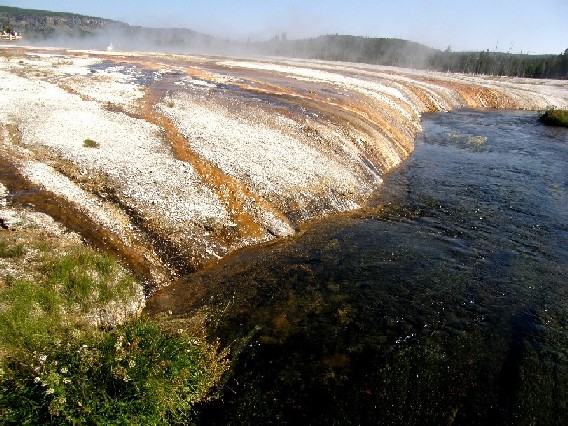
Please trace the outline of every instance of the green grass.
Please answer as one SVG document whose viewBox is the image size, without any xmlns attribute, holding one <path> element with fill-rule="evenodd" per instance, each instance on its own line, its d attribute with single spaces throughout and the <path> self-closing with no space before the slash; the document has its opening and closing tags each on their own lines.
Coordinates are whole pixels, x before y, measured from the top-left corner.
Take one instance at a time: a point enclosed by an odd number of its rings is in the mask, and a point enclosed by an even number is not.
<svg viewBox="0 0 568 426">
<path fill-rule="evenodd" d="M 63 296 L 67 302 L 79 308 L 83 313 L 96 306 L 100 306 L 112 300 L 123 302 L 132 296 L 133 289 L 136 285 L 132 276 L 121 272 L 121 268 L 116 259 L 110 256 L 85 250 L 70 254 L 47 262 L 44 267 L 44 272 L 48 282 L 52 289 Z"/>
<path fill-rule="evenodd" d="M 87 148 L 99 148 L 100 146 L 101 145 L 97 142 L 91 139 L 85 139 L 83 143 L 83 146 Z"/>
<path fill-rule="evenodd" d="M 95 252 L 89 249 L 82 248 L 61 256 L 44 255 L 40 268 L 42 280 L 33 283 L 26 279 L 12 279 L 7 287 L 0 291 L 0 344 L 5 348 L 16 350 L 22 347 L 36 351 L 45 341 L 46 335 L 51 334 L 64 333 L 70 328 L 84 321 L 84 314 L 98 307 L 102 307 L 112 301 L 124 303 L 136 295 L 138 285 L 133 276 L 125 271 L 113 257 Z M 1 251 L 12 256 L 24 250 L 20 245 L 10 246 L 3 242 Z"/>
<path fill-rule="evenodd" d="M 15 354 L 22 348 L 28 348 L 34 350 L 42 347 L 49 340 L 52 332 L 58 333 L 62 327 L 62 322 L 61 296 L 43 286 L 39 286 L 24 280 L 14 280 L 8 288 L 1 292 L 2 306 L 0 313 L 0 343 L 3 349 Z"/>
<path fill-rule="evenodd" d="M 553 126 L 559 126 L 568 127 L 568 110 L 550 109 L 540 114 L 539 119 L 542 123 Z"/>
<path fill-rule="evenodd" d="M 27 252 L 22 244 L 18 244 L 13 246 L 9 246 L 6 241 L 0 239 L 0 258 L 16 258 L 21 257 Z"/>
<path fill-rule="evenodd" d="M 41 253 L 40 279 L 10 278 L 0 290 L 0 424 L 58 424 L 150 424 L 191 424 L 193 405 L 207 396 L 227 368 L 225 354 L 219 352 L 217 347 L 194 338 L 185 329 L 138 318 L 111 329 L 94 328 L 85 318 L 85 313 L 108 302 L 125 303 L 138 285 L 133 276 L 126 272 L 113 257 L 82 247 L 63 255 Z M 20 253 L 20 248 L 3 241 L 2 253 Z"/>
</svg>

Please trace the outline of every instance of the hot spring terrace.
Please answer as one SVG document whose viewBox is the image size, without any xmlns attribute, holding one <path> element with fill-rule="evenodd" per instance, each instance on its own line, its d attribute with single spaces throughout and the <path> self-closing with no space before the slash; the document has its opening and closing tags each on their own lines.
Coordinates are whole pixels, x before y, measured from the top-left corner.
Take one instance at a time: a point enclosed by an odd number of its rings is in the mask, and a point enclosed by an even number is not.
<svg viewBox="0 0 568 426">
<path fill-rule="evenodd" d="M 252 59 L 118 52 L 68 51 L 10 46 L 0 48 L 0 134 L 2 171 L 0 177 L 16 201 L 45 212 L 96 245 L 119 254 L 128 264 L 148 278 L 152 289 L 166 285 L 177 276 L 204 267 L 241 248 L 294 234 L 304 222 L 361 207 L 380 184 L 382 176 L 412 154 L 414 137 L 421 131 L 420 114 L 466 107 L 475 108 L 543 109 L 568 107 L 568 82 L 434 73 L 368 65 L 279 59 Z"/>
</svg>

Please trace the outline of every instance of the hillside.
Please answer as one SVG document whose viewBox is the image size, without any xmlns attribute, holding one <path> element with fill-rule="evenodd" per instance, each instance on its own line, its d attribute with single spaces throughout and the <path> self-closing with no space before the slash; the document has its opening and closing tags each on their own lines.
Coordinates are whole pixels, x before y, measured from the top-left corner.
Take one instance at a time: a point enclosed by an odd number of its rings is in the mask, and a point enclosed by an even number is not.
<svg viewBox="0 0 568 426">
<path fill-rule="evenodd" d="M 276 37 L 267 42 L 253 44 L 258 49 L 263 53 L 290 57 L 362 63 L 413 68 L 424 68 L 428 63 L 428 59 L 435 53 L 439 51 L 418 43 L 401 39 L 383 38 L 370 38 L 366 36 L 337 35 L 326 35 L 313 38 L 294 40 L 287 40 L 285 36 Z"/>
<path fill-rule="evenodd" d="M 31 40 L 45 39 L 51 37 L 56 37 L 64 35 L 71 36 L 86 36 L 96 34 L 97 32 L 111 28 L 126 28 L 127 24 L 103 18 L 86 16 L 69 13 L 40 10 L 24 9 L 12 7 L 0 6 L 0 26 L 4 28 L 11 28 L 24 34 L 26 39 Z"/>
<path fill-rule="evenodd" d="M 117 49 L 132 50 L 142 50 L 181 51 L 191 50 L 196 52 L 215 49 L 221 51 L 228 43 L 213 37 L 183 28 L 148 28 L 137 26 L 132 26 L 119 21 L 70 13 L 28 9 L 0 6 L 0 29 L 11 29 L 24 34 L 22 43 L 62 45 L 69 47 L 88 47 L 99 48 L 106 47 L 111 41 Z"/>
</svg>

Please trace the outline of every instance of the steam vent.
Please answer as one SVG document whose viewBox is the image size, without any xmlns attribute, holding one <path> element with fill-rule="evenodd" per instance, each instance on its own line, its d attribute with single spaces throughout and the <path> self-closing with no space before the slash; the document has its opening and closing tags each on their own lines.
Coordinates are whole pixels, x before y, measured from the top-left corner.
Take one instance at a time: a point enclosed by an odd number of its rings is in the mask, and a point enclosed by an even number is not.
<svg viewBox="0 0 568 426">
<path fill-rule="evenodd" d="M 13 183 L 7 190 L 99 245 L 118 254 L 134 268 L 149 277 L 151 290 L 166 285 L 178 275 L 202 268 L 243 247 L 295 234 L 303 223 L 324 216 L 359 208 L 380 184 L 383 176 L 411 155 L 422 113 L 466 107 L 523 109 L 568 108 L 568 86 L 552 81 L 440 74 L 366 65 L 284 60 L 252 60 L 160 54 L 72 51 L 7 47 L 0 50 L 0 138 L 3 181 Z"/>
</svg>

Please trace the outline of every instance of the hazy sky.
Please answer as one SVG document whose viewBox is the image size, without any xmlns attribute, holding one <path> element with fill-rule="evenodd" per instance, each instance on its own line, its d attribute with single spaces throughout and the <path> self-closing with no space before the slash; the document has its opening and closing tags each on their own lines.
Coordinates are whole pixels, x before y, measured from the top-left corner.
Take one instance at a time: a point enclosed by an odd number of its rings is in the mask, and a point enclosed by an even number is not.
<svg viewBox="0 0 568 426">
<path fill-rule="evenodd" d="M 119 20 L 132 25 L 163 27 L 184 27 L 219 37 L 244 40 L 249 37 L 253 40 L 264 39 L 285 32 L 292 38 L 338 33 L 376 37 L 396 37 L 420 42 L 429 46 L 444 49 L 449 45 L 455 50 L 491 50 L 538 53 L 560 53 L 568 48 L 568 0 L 275 0 L 92 0 L 86 1 L 68 0 L 6 1 L 0 0 L 1 5 L 18 7 L 71 12 Z"/>
</svg>

